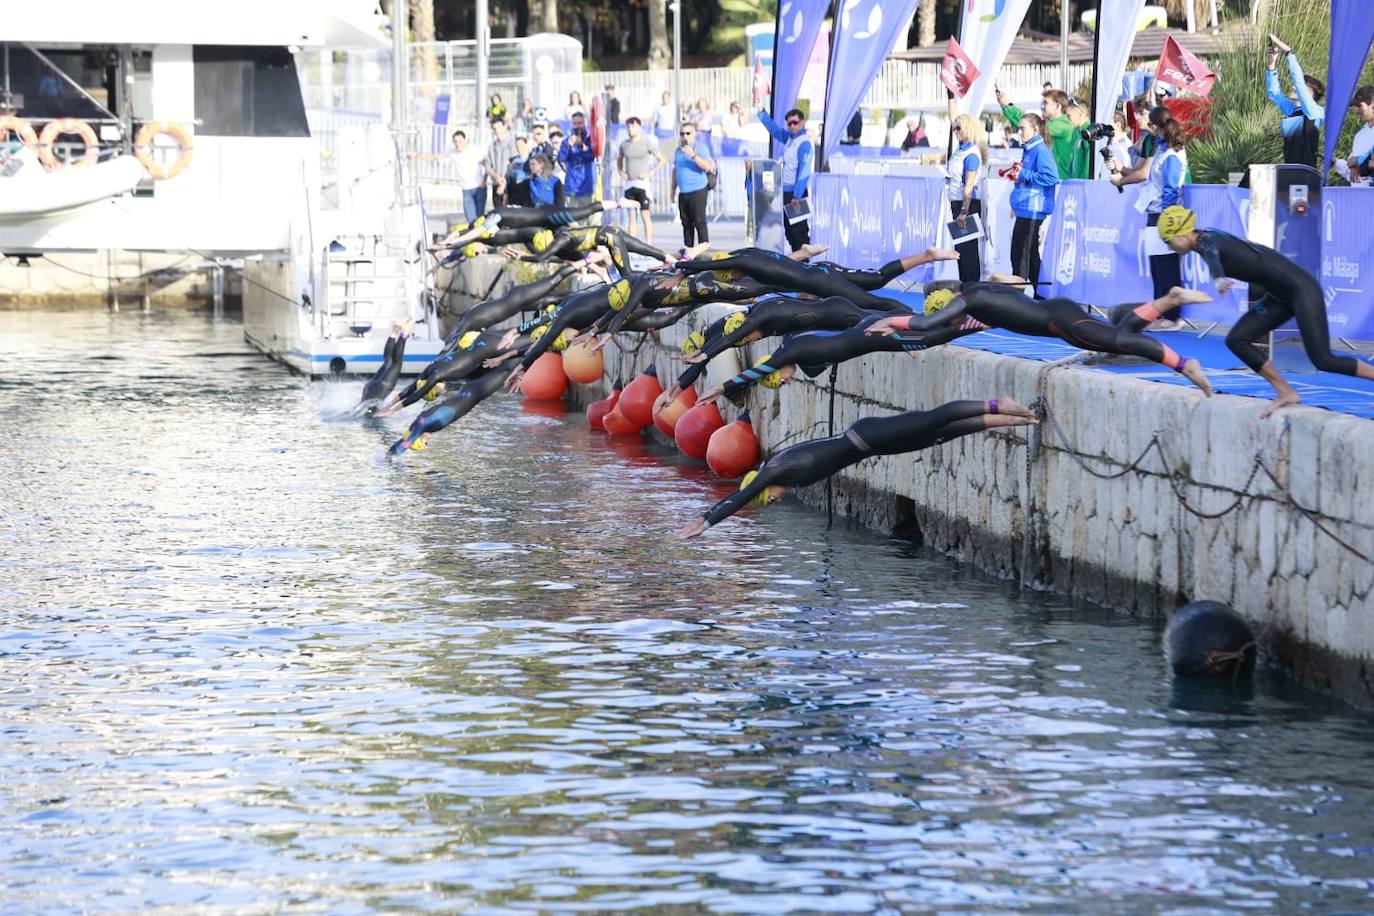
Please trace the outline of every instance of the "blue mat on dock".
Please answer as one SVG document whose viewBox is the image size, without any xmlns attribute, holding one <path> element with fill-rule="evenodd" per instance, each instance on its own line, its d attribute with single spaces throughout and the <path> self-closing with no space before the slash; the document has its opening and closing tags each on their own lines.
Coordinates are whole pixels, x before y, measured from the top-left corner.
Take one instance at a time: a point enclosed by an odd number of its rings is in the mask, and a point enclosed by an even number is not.
<svg viewBox="0 0 1374 916">
<path fill-rule="evenodd" d="M 1227 347 L 1220 336 L 1198 337 L 1194 332 L 1171 332 L 1149 335 L 1166 343 L 1183 357 L 1199 359 L 1213 388 L 1219 393 L 1270 400 L 1274 394 L 1267 382 L 1244 366 Z M 1328 373 L 1287 373 L 1287 379 L 1301 397 L 1303 405 L 1322 408 L 1374 420 L 1374 382 Z M 1022 336 L 1000 330 L 988 330 L 959 340 L 951 345 L 1046 362 L 1061 360 L 1085 352 L 1057 340 Z M 1128 375 L 1192 389 L 1193 385 L 1177 373 L 1153 364 L 1134 362 L 1126 365 L 1084 365 L 1085 369 Z M 896 293 L 884 289 L 883 296 L 898 299 L 919 311 L 924 298 L 918 293 Z M 1088 354 L 1090 361 L 1097 354 Z"/>
</svg>

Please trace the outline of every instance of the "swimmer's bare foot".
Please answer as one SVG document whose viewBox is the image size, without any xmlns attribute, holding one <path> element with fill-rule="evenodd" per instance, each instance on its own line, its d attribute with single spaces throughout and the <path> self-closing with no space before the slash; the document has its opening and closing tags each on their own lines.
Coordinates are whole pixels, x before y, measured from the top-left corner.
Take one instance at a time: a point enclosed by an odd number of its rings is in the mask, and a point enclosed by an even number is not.
<svg viewBox="0 0 1374 916">
<path fill-rule="evenodd" d="M 1214 391 L 1204 373 L 1201 365 L 1197 359 L 1189 358 L 1180 369 L 1180 373 L 1199 388 L 1208 397 L 1213 396 Z"/>
<path fill-rule="evenodd" d="M 1203 290 L 1190 289 L 1178 287 L 1172 287 L 1166 297 L 1169 303 L 1169 308 L 1176 307 L 1180 305 L 1205 303 L 1212 301 L 1212 297 Z M 1167 311 L 1168 307 L 1160 310 Z"/>
<path fill-rule="evenodd" d="M 676 535 L 677 540 L 685 540 L 694 538 L 702 534 L 707 527 L 705 517 L 698 517 L 689 525 L 679 530 Z"/>
<path fill-rule="evenodd" d="M 958 260 L 961 256 L 956 251 L 932 246 L 926 250 L 925 255 L 932 261 Z"/>
<path fill-rule="evenodd" d="M 1262 412 L 1261 418 L 1267 418 L 1279 410 L 1286 407 L 1297 405 L 1300 401 L 1298 394 L 1294 391 L 1290 391 L 1282 394 L 1270 402 L 1269 406 Z"/>
<path fill-rule="evenodd" d="M 825 245 L 807 243 L 800 246 L 795 253 L 799 255 L 804 259 L 809 259 L 820 255 L 828 251 L 829 246 Z"/>
<path fill-rule="evenodd" d="M 681 253 L 681 260 L 693 260 L 710 250 L 710 242 L 703 242 L 688 248 L 684 248 Z"/>
<path fill-rule="evenodd" d="M 996 400 L 996 415 L 1002 415 L 1023 418 L 1038 422 L 1036 416 L 1028 407 L 1011 398 L 999 396 Z M 991 401 L 988 406 L 992 406 Z"/>
</svg>

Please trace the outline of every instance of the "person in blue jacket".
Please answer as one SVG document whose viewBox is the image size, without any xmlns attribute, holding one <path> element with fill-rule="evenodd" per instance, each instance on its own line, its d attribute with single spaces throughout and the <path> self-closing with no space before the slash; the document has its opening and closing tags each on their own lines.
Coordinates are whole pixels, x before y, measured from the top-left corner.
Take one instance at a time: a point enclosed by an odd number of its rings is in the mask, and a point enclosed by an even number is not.
<svg viewBox="0 0 1374 916">
<path fill-rule="evenodd" d="M 560 147 L 557 158 L 565 173 L 564 182 L 567 206 L 572 209 L 592 202 L 596 183 L 596 158 L 592 150 L 584 114 L 574 111 L 571 120 L 571 128 L 569 134 Z"/>
<path fill-rule="evenodd" d="M 1041 133 L 1042 121 L 1039 115 L 1028 113 L 1023 115 L 1017 129 L 1022 143 L 1023 155 L 1015 174 L 1015 184 L 1009 201 L 1016 217 L 1011 244 L 1012 272 L 1034 283 L 1035 298 L 1042 298 L 1039 288 L 1041 259 L 1040 248 L 1040 233 L 1043 222 L 1054 210 L 1057 186 L 1060 182 L 1060 175 L 1050 150 Z"/>
<path fill-rule="evenodd" d="M 800 210 L 801 205 L 793 202 L 807 199 L 814 160 L 814 145 L 806 133 L 805 116 L 801 109 L 793 108 L 784 117 L 786 127 L 779 126 L 763 108 L 758 111 L 758 118 L 771 135 L 783 148 L 782 160 L 783 166 L 782 184 L 785 220 L 785 233 L 792 250 L 796 251 L 809 242 L 809 219 L 791 223 L 791 214 Z"/>
<path fill-rule="evenodd" d="M 1268 97 L 1280 111 L 1285 163 L 1318 167 L 1318 159 L 1321 152 L 1319 133 L 1324 123 L 1324 108 L 1320 103 L 1324 95 L 1325 87 L 1321 80 L 1304 74 L 1297 57 L 1290 47 L 1271 34 L 1268 50 L 1265 83 Z M 1287 96 L 1282 93 L 1277 68 L 1277 60 L 1281 53 L 1285 56 L 1293 88 Z"/>
</svg>

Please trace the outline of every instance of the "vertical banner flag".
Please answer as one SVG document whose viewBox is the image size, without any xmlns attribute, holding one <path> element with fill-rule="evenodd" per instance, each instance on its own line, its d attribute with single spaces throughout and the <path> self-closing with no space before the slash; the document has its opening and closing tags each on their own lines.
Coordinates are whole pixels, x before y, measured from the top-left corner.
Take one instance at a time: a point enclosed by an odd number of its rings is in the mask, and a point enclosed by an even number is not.
<svg viewBox="0 0 1374 916">
<path fill-rule="evenodd" d="M 1023 22 L 1031 0 L 961 0 L 962 14 L 960 37 L 960 44 L 980 72 L 970 91 L 959 103 L 959 112 L 980 114 L 992 96 L 993 82 Z"/>
<path fill-rule="evenodd" d="M 752 105 L 756 110 L 771 92 L 761 59 L 756 57 L 752 83 Z"/>
<path fill-rule="evenodd" d="M 779 124 L 786 111 L 795 106 L 803 79 L 815 45 L 830 5 L 829 0 L 779 0 L 776 23 L 772 79 L 772 116 Z"/>
<path fill-rule="evenodd" d="M 955 38 L 951 37 L 948 41 L 946 51 L 939 72 L 939 79 L 952 94 L 955 99 L 962 99 L 967 93 L 981 74 L 976 66 L 964 51 Z"/>
<path fill-rule="evenodd" d="M 910 26 L 918 0 L 842 0 L 832 33 L 832 47 L 826 97 L 824 141 L 821 162 L 825 162 L 844 134 L 845 127 L 859 107 L 862 99 L 897 40 Z"/>
<path fill-rule="evenodd" d="M 1366 0 L 1332 0 L 1331 14 L 1330 55 L 1327 77 L 1325 148 L 1323 176 L 1329 171 L 1336 143 L 1369 48 L 1374 41 L 1374 4 Z"/>
<path fill-rule="evenodd" d="M 1178 88 L 1203 96 L 1208 96 L 1217 77 L 1202 60 L 1182 47 L 1172 36 L 1167 36 L 1155 76 L 1156 81 L 1168 83 Z"/>
<path fill-rule="evenodd" d="M 1100 0 L 1099 15 L 1096 25 L 1097 34 L 1095 38 L 1096 58 L 1094 63 L 1096 108 L 1092 113 L 1093 120 L 1098 123 L 1112 124 L 1112 114 L 1123 91 L 1123 79 L 1136 32 L 1135 25 L 1145 4 L 1145 0 Z"/>
</svg>

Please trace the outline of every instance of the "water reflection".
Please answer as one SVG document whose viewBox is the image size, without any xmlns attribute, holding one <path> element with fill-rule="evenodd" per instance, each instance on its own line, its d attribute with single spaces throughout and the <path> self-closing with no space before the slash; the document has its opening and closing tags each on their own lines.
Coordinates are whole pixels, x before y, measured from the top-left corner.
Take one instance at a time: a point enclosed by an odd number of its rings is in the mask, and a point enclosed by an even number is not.
<svg viewBox="0 0 1374 916">
<path fill-rule="evenodd" d="M 238 327 L 167 315 L 0 315 L 0 602 L 9 624 L 0 642 L 5 708 L 1 897 L 11 909 L 278 908 L 621 909 L 1174 911 L 1370 909 L 1370 721 L 1268 677 L 1241 691 L 1170 683 L 1154 626 L 996 582 L 940 556 L 838 527 L 789 501 L 685 546 L 664 536 L 724 491 L 701 470 L 655 447 L 592 436 L 578 416 L 563 420 L 502 399 L 407 462 L 377 465 L 371 458 L 404 429 L 405 418 L 355 424 L 322 422 L 357 386 L 310 385 L 241 350 Z"/>
</svg>

